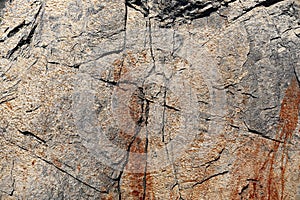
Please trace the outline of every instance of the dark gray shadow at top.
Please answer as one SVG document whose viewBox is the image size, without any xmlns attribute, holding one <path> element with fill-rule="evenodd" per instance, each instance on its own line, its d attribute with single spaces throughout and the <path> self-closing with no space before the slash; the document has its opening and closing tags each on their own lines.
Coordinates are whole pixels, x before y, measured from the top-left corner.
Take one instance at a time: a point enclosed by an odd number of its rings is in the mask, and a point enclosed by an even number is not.
<svg viewBox="0 0 300 200">
<path fill-rule="evenodd" d="M 10 0 L 0 0 L 0 11 L 5 7 L 5 3 Z"/>
</svg>

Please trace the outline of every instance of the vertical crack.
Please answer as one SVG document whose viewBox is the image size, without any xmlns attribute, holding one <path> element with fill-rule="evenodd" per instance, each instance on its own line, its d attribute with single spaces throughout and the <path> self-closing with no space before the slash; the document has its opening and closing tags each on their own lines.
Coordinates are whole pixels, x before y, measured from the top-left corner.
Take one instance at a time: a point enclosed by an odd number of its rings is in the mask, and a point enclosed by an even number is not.
<svg viewBox="0 0 300 200">
<path fill-rule="evenodd" d="M 167 145 L 165 145 L 165 149 L 166 151 L 167 157 L 172 166 L 173 173 L 174 177 L 175 183 L 172 188 L 172 189 L 176 186 L 178 186 L 179 200 L 183 200 L 181 193 L 181 188 L 178 177 L 178 173 L 176 167 L 174 163 L 175 162 L 173 158 L 174 157 L 172 153 L 172 155 L 170 155 Z"/>
<path fill-rule="evenodd" d="M 146 103 L 144 111 L 145 113 L 145 127 L 146 131 L 145 140 L 145 147 L 144 152 L 146 157 L 145 160 L 146 163 L 145 164 L 144 174 L 143 181 L 143 200 L 146 199 L 147 180 L 147 175 L 148 159 L 148 148 L 149 144 L 148 135 L 148 129 L 147 124 L 148 126 L 148 121 L 150 109 L 150 101 L 146 99 L 145 98 Z"/>
<path fill-rule="evenodd" d="M 12 164 L 12 166 L 10 174 L 11 175 L 12 183 L 12 190 L 9 195 L 9 196 L 13 196 L 13 195 L 15 191 L 15 179 L 13 178 L 13 174 L 14 166 L 15 162 L 14 164 L 15 161 L 13 159 Z"/>
<path fill-rule="evenodd" d="M 124 51 L 126 49 L 127 41 L 127 31 L 128 15 L 128 0 L 125 0 L 124 6 L 125 6 L 124 22 L 124 38 L 123 47 Z"/>
<path fill-rule="evenodd" d="M 245 191 L 249 188 L 249 182 L 247 185 L 243 186 L 243 187 L 239 193 L 239 195 L 242 197 L 240 198 L 244 198 L 242 196 Z"/>
<path fill-rule="evenodd" d="M 175 29 L 174 29 L 172 37 L 172 51 L 171 56 L 174 56 L 175 50 L 176 52 L 175 45 L 175 33 L 176 35 Z"/>
<path fill-rule="evenodd" d="M 162 131 L 161 135 L 162 133 L 162 142 L 165 142 L 165 120 L 166 110 L 166 106 L 163 106 L 162 123 L 162 128 L 161 133 Z M 163 105 L 166 105 L 166 99 L 167 91 L 165 87 L 164 90 L 164 94 L 163 98 L 164 100 Z"/>
<path fill-rule="evenodd" d="M 167 100 L 166 102 L 167 96 L 167 87 L 164 87 L 163 102 L 162 127 L 162 141 L 165 145 L 165 149 L 166 151 L 167 157 L 172 166 L 173 173 L 175 181 L 175 185 L 172 187 L 178 186 L 179 199 L 182 200 L 183 200 L 181 192 L 180 185 L 178 177 L 178 175 L 176 167 L 174 163 L 175 162 L 173 158 L 174 156 L 172 152 L 172 156 L 168 149 L 167 142 L 165 139 L 165 132 L 166 114 L 166 109 L 170 107 L 167 104 Z M 174 109 L 175 111 L 179 111 L 178 109 Z M 169 139 L 170 141 L 170 136 Z"/>
<path fill-rule="evenodd" d="M 130 151 L 132 146 L 136 139 L 141 129 L 141 127 L 140 126 L 136 126 L 135 131 L 135 133 L 132 140 L 129 144 L 127 148 L 126 153 L 125 161 L 122 167 L 121 166 L 121 171 L 117 179 L 116 179 L 118 183 L 118 187 L 117 185 L 119 196 L 119 200 L 122 200 L 121 186 L 120 182 L 124 173 L 124 170 L 127 165 L 129 162 Z"/>
<path fill-rule="evenodd" d="M 128 172 L 130 176 L 141 177 L 142 182 L 140 183 L 138 178 L 130 181 L 135 181 L 138 186 L 141 183 L 142 187 L 140 190 L 144 193 L 139 193 L 141 199 L 146 199 L 147 179 L 147 162 L 148 142 L 149 144 L 148 137 L 148 132 L 147 128 L 150 109 L 150 103 L 151 101 L 145 98 L 144 87 L 143 87 L 138 87 L 132 96 L 130 102 L 130 114 L 135 122 L 135 133 L 127 149 L 126 161 L 122 167 L 122 170 L 118 178 L 118 183 L 119 199 L 122 199 L 120 181 L 123 176 L 125 167 L 132 164 L 135 165 L 133 162 L 142 162 L 139 164 L 143 167 L 142 169 L 143 173 L 138 173 L 135 175 L 131 175 L 136 172 Z M 146 129 L 145 143 L 144 146 L 140 146 L 144 143 L 139 143 L 140 138 L 138 136 L 141 131 L 142 127 L 145 127 Z M 141 160 L 136 160 L 133 156 L 133 161 L 130 156 L 132 147 L 134 153 L 139 153 L 144 154 Z M 140 188 L 132 188 L 130 189 L 138 190 Z"/>
<path fill-rule="evenodd" d="M 195 183 L 192 187 L 194 187 L 198 185 L 200 185 L 212 179 L 213 178 L 214 178 L 218 176 L 224 175 L 229 173 L 229 171 L 227 170 L 216 174 L 214 174 L 200 181 Z"/>
<path fill-rule="evenodd" d="M 154 72 L 156 68 L 156 64 L 155 57 L 153 49 L 153 42 L 152 29 L 151 20 L 149 17 L 148 20 L 146 22 L 146 28 L 148 29 L 149 35 L 149 40 L 150 54 L 153 64 L 153 65 L 148 74 L 145 78 L 145 80 Z"/>
</svg>

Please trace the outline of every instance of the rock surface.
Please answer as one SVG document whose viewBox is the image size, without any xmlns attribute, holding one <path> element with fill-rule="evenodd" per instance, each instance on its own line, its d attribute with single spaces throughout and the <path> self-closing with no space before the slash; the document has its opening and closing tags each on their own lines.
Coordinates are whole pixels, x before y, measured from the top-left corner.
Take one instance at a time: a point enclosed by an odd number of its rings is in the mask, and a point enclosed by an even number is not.
<svg viewBox="0 0 300 200">
<path fill-rule="evenodd" d="M 123 1 L 93 0 L 89 1 L 67 0 L 14 0 L 0 2 L 1 13 L 0 36 L 0 199 L 218 199 L 279 199 L 300 200 L 300 139 L 299 127 L 300 84 L 300 38 L 299 0 L 129 0 Z"/>
</svg>

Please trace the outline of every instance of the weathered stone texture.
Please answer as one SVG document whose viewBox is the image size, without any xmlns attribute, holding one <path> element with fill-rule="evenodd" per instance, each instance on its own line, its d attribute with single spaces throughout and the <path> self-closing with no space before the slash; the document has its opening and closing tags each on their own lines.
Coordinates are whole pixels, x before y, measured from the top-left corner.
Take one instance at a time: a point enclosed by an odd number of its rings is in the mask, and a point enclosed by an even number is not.
<svg viewBox="0 0 300 200">
<path fill-rule="evenodd" d="M 299 0 L 137 0 L 115 1 L 99 0 L 84 1 L 72 0 L 18 0 L 6 1 L 0 0 L 0 109 L 0 199 L 221 199 L 237 199 L 300 200 L 300 133 L 299 126 L 300 92 L 300 41 Z"/>
</svg>

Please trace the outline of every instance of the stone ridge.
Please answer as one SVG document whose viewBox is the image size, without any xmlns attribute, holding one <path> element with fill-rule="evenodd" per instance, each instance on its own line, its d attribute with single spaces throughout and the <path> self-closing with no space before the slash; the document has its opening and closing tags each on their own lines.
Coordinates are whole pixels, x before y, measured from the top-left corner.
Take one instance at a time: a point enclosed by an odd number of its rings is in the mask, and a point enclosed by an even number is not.
<svg viewBox="0 0 300 200">
<path fill-rule="evenodd" d="M 150 1 L 142 0 L 126 0 L 126 4 L 140 12 L 145 16 L 155 17 L 154 18 L 161 22 L 161 26 L 168 27 L 174 25 L 174 23 L 188 23 L 192 20 L 199 18 L 206 17 L 215 12 L 220 13 L 230 5 L 228 4 L 233 4 L 237 0 L 148 0 Z M 266 0 L 260 1 L 250 0 L 241 2 L 242 8 L 243 13 L 247 12 L 257 7 L 263 6 L 268 7 L 284 0 Z"/>
</svg>

